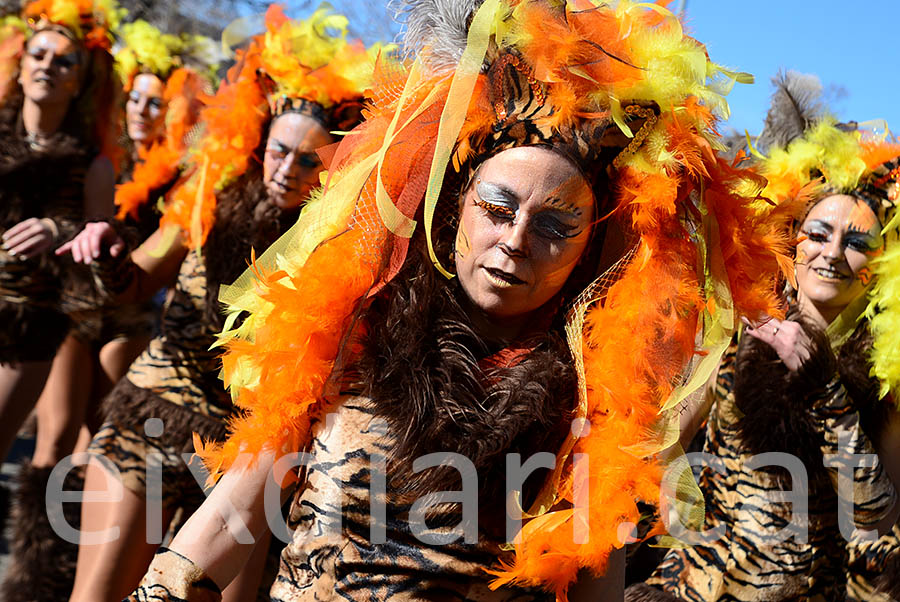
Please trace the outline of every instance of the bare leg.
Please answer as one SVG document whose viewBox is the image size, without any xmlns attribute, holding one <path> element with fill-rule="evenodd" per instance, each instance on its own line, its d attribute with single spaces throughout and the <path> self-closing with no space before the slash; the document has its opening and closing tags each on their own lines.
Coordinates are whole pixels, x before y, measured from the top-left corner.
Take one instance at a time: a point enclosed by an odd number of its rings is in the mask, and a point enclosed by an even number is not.
<svg viewBox="0 0 900 602">
<path fill-rule="evenodd" d="M 80 429 L 78 437 L 73 453 L 86 452 L 92 439 L 92 432 L 85 423 Z"/>
<path fill-rule="evenodd" d="M 93 458 L 87 467 L 85 482 L 85 492 L 98 492 L 94 495 L 116 498 L 115 491 L 122 490 L 124 495 L 120 501 L 85 501 L 82 505 L 82 536 L 112 528 L 118 528 L 118 537 L 109 542 L 91 545 L 85 544 L 79 546 L 75 583 L 70 602 L 119 602 L 137 586 L 147 569 L 158 546 L 154 543 L 147 543 L 146 526 L 146 502 L 144 498 L 121 486 L 118 480 Z M 163 526 L 171 520 L 172 512 L 163 511 Z"/>
<path fill-rule="evenodd" d="M 35 467 L 52 467 L 64 457 L 73 452 L 82 426 L 85 422 L 87 408 L 91 395 L 94 359 L 90 347 L 69 334 L 59 349 L 53 362 L 49 377 L 37 405 L 37 415 L 38 425 L 35 450 L 32 462 Z"/>
<path fill-rule="evenodd" d="M 266 565 L 271 537 L 271 533 L 267 530 L 264 535 L 260 537 L 247 563 L 233 581 L 223 591 L 223 602 L 244 602 L 256 599 Z"/>
<path fill-rule="evenodd" d="M 43 362 L 24 362 L 16 365 L 0 364 L 0 458 L 5 459 L 8 454 L 14 440 L 19 429 L 37 402 L 51 368 L 51 361 Z"/>
<path fill-rule="evenodd" d="M 82 438 L 87 434 L 87 443 L 99 428 L 102 422 L 100 407 L 103 400 L 117 382 L 124 377 L 131 364 L 149 343 L 151 336 L 137 336 L 139 337 L 117 339 L 107 343 L 101 348 L 97 362 L 94 367 L 94 378 L 91 398 L 88 402 Z M 81 451 L 87 447 L 80 447 L 82 439 L 80 438 L 76 450 Z"/>
<path fill-rule="evenodd" d="M 94 387 L 95 393 L 98 399 L 106 396 L 112 388 L 126 373 L 131 364 L 149 344 L 151 337 L 148 335 L 135 337 L 116 339 L 105 344 L 101 349 L 99 358 L 101 369 Z"/>
</svg>

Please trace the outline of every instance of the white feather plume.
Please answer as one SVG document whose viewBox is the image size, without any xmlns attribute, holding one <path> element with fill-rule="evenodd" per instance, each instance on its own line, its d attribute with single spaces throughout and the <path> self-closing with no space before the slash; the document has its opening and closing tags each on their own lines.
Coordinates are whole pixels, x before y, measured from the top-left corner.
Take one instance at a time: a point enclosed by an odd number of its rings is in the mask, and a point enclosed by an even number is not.
<svg viewBox="0 0 900 602">
<path fill-rule="evenodd" d="M 417 55 L 427 47 L 427 61 L 430 68 L 439 71 L 453 69 L 458 63 L 466 46 L 469 21 L 476 9 L 482 4 L 483 0 L 392 0 L 391 7 L 396 13 L 398 20 L 405 24 L 404 43 L 404 51 L 411 55 Z"/>
</svg>

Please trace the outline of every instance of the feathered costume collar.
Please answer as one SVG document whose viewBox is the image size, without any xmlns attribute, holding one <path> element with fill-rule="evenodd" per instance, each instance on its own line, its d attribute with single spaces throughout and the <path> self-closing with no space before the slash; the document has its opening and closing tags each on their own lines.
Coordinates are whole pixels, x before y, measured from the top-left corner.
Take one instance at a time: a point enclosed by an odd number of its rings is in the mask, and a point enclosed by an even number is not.
<svg viewBox="0 0 900 602">
<path fill-rule="evenodd" d="M 212 41 L 201 36 L 176 36 L 164 33 L 145 21 L 139 20 L 121 27 L 121 47 L 116 56 L 116 69 L 126 92 L 131 90 L 135 77 L 141 73 L 149 73 L 158 77 L 164 84 L 163 98 L 166 103 L 165 134 L 163 139 L 156 141 L 147 149 L 141 149 L 131 179 L 117 187 L 115 199 L 118 220 L 129 216 L 138 220 L 141 205 L 150 200 L 151 193 L 164 187 L 176 178 L 191 141 L 191 135 L 198 124 L 201 110 L 212 91 L 217 62 L 207 50 Z"/>
<path fill-rule="evenodd" d="M 356 312 L 403 264 L 411 235 L 421 227 L 429 238 L 439 204 L 456 199 L 441 189 L 446 174 L 462 169 L 491 149 L 497 131 L 528 120 L 547 138 L 590 132 L 599 122 L 597 141 L 615 133 L 624 141 L 612 158 L 586 160 L 597 169 L 610 169 L 615 216 L 628 226 L 638 243 L 610 272 L 598 276 L 570 310 L 566 332 L 580 382 L 578 427 L 559 452 L 557 468 L 516 541 L 513 562 L 496 566 L 494 587 L 509 583 L 542 585 L 562 599 L 581 568 L 603 575 L 609 553 L 622 545 L 620 526 L 639 521 L 638 499 L 658 503 L 663 469 L 655 454 L 677 440 L 677 406 L 708 378 L 734 332 L 737 316 L 780 313 L 775 290 L 780 266 L 790 265 L 787 229 L 768 219 L 771 206 L 757 199 L 762 180 L 717 156 L 716 115 L 728 111 L 722 95 L 740 76 L 710 62 L 703 46 L 685 35 L 677 18 L 662 5 L 584 0 L 486 0 L 482 2 L 408 1 L 409 42 L 415 59 L 406 71 L 385 60 L 378 65 L 366 121 L 342 141 L 334 156 L 325 188 L 306 206 L 296 226 L 271 247 L 234 286 L 222 293 L 232 312 L 222 337 L 224 377 L 244 414 L 232 422 L 230 439 L 222 446 L 197 447 L 215 478 L 232 465 L 239 453 L 255 454 L 268 447 L 281 455 L 306 448 L 313 419 L 326 410 L 343 361 Z M 684 368 L 697 353 L 706 354 L 692 378 L 685 379 Z M 540 106 L 534 121 L 520 108 Z M 644 115 L 628 114 L 628 106 L 651 109 Z M 573 470 L 574 453 L 586 462 Z M 703 350 L 694 346 L 702 331 Z"/>
</svg>

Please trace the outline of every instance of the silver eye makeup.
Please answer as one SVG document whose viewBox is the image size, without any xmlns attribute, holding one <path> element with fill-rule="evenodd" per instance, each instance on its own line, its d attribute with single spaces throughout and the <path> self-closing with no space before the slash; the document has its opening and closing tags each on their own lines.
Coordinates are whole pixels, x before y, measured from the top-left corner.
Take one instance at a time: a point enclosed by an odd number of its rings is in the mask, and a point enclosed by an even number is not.
<svg viewBox="0 0 900 602">
<path fill-rule="evenodd" d="M 880 241 L 873 237 L 870 233 L 851 226 L 843 235 L 842 240 L 842 246 L 863 253 L 871 253 L 877 251 L 881 246 Z M 805 228 L 801 230 L 801 234 L 805 236 L 812 242 L 819 244 L 824 244 L 831 240 L 833 233 L 832 225 L 817 221 Z"/>
<path fill-rule="evenodd" d="M 71 52 L 67 54 L 54 56 L 51 61 L 52 66 L 63 71 L 69 70 L 77 66 L 79 62 L 77 54 Z M 45 57 L 48 51 L 45 47 L 36 47 L 27 51 L 27 54 L 33 59 L 38 62 L 42 61 Z"/>
<path fill-rule="evenodd" d="M 515 219 L 518 213 L 519 204 L 514 193 L 506 188 L 477 179 L 475 188 L 476 196 L 474 203 L 494 218 L 511 221 Z M 569 215 L 566 211 L 556 207 L 557 199 L 548 199 L 545 209 L 533 216 L 531 227 L 541 237 L 551 240 L 565 240 L 576 236 L 581 233 L 577 226 L 566 223 L 561 214 Z"/>
<path fill-rule="evenodd" d="M 148 100 L 147 104 L 148 108 L 160 110 L 163 106 L 163 100 L 157 97 L 153 97 Z M 128 102 L 137 104 L 141 101 L 142 97 L 140 93 L 136 91 L 129 92 Z"/>
<path fill-rule="evenodd" d="M 318 156 L 315 152 L 301 152 L 297 151 L 295 161 L 298 166 L 305 169 L 313 169 L 319 166 L 321 162 Z M 291 152 L 290 148 L 277 140 L 273 140 L 266 152 L 272 157 L 280 161 L 284 160 Z"/>
</svg>

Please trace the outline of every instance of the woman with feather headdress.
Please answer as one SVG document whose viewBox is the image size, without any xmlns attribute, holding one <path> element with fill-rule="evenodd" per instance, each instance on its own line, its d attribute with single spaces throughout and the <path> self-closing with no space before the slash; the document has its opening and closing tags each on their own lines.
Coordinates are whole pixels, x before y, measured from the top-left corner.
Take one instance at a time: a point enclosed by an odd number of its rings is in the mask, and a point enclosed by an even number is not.
<svg viewBox="0 0 900 602">
<path fill-rule="evenodd" d="M 82 539 L 72 600 L 119 600 L 135 587 L 148 565 L 159 540 L 178 510 L 189 512 L 204 500 L 204 492 L 182 453 L 190 448 L 192 432 L 217 441 L 235 408 L 218 379 L 218 350 L 210 348 L 223 324 L 218 297 L 220 284 L 231 281 L 247 266 L 244 257 L 274 241 L 293 222 L 323 169 L 315 150 L 332 142 L 331 131 L 348 129 L 358 122 L 363 92 L 369 84 L 378 47 L 369 48 L 347 38 L 347 19 L 323 7 L 304 21 L 290 21 L 276 5 L 267 12 L 265 33 L 251 37 L 215 96 L 210 98 L 199 116 L 205 132 L 189 151 L 187 172 L 169 194 L 157 230 L 134 251 L 108 222 L 91 223 L 71 242 L 59 250 L 92 267 L 102 290 L 117 302 L 145 300 L 164 286 L 171 287 L 160 330 L 103 402 L 104 421 L 91 443 L 84 488 L 87 492 L 119 488 L 122 498 L 84 502 L 81 528 L 86 532 L 117 530 L 122 535 L 107 542 Z M 227 593 L 234 600 L 245 600 L 258 585 L 251 576 Z M 161 532 L 155 535 L 146 522 L 147 512 L 159 512 Z"/>
<path fill-rule="evenodd" d="M 3 130 L 0 217 L 1 242 L 0 257 L 0 457 L 5 457 L 22 422 L 34 407 L 48 373 L 53 356 L 69 329 L 69 322 L 61 307 L 63 268 L 50 252 L 50 248 L 74 235 L 84 218 L 104 217 L 112 212 L 114 146 L 118 84 L 112 69 L 112 29 L 117 26 L 122 12 L 113 1 L 37 0 L 24 6 L 23 19 L 7 17 L 0 21 L 0 126 Z"/>
<path fill-rule="evenodd" d="M 114 0 L 38 0 L 24 4 L 22 15 L 0 18 L 0 231 L 3 235 L 0 250 L 0 459 L 7 456 L 18 431 L 35 406 L 49 374 L 52 360 L 72 327 L 63 301 L 74 283 L 70 265 L 53 256 L 51 248 L 73 237 L 85 219 L 103 219 L 113 212 L 115 145 L 119 86 L 112 67 L 111 45 L 122 11 Z M 17 496 L 31 501 L 14 506 L 10 521 L 17 529 L 10 546 L 14 562 L 9 566 L 1 597 L 9 601 L 57 598 L 55 584 L 35 576 L 56 567 L 56 557 L 72 547 L 56 539 L 44 512 L 44 495 L 53 466 L 34 466 L 26 461 L 17 474 Z M 1 514 L 5 521 L 7 507 L 4 488 Z M 42 558 L 29 552 L 40 546 Z"/>
<path fill-rule="evenodd" d="M 706 398 L 683 437 L 690 440 L 704 414 L 708 417 L 704 447 L 709 462 L 699 479 L 707 504 L 704 528 L 712 536 L 685 548 L 671 550 L 647 583 L 630 588 L 626 598 L 632 601 L 675 600 L 836 600 L 845 598 L 845 546 L 876 538 L 896 520 L 896 493 L 891 466 L 878 461 L 887 430 L 900 431 L 883 417 L 898 382 L 894 321 L 900 308 L 895 292 L 899 145 L 865 135 L 854 125 L 837 124 L 817 102 L 819 89 L 815 78 L 789 73 L 778 77 L 772 106 L 759 141 L 767 156 L 757 153 L 757 169 L 769 181 L 763 195 L 789 210 L 782 217 L 800 216 L 793 222 L 797 239 L 787 318 L 749 323 L 728 349 Z"/>
<path fill-rule="evenodd" d="M 158 554 L 132 600 L 216 600 L 268 524 L 289 540 L 271 596 L 280 600 L 479 600 L 618 599 L 623 594 L 622 548 L 639 516 L 637 500 L 657 501 L 662 470 L 655 453 L 665 446 L 675 385 L 694 352 L 702 319 L 710 357 L 727 343 L 738 315 L 778 311 L 774 292 L 780 252 L 787 251 L 787 234 L 767 221 L 767 207 L 755 203 L 755 176 L 716 157 L 715 113 L 726 109 L 721 91 L 739 77 L 710 62 L 702 45 L 685 35 L 677 18 L 659 5 L 583 0 L 409 0 L 406 42 L 415 59 L 404 72 L 379 64 L 365 121 L 337 147 L 323 191 L 305 207 L 297 226 L 257 260 L 243 280 L 224 292 L 234 326 L 222 334 L 224 376 L 242 409 L 225 444 L 195 442 L 219 484 L 170 545 Z M 269 511 L 296 482 L 287 531 Z M 551 470 L 526 480 L 536 463 Z"/>
<path fill-rule="evenodd" d="M 48 472 L 73 452 L 83 452 L 100 424 L 97 416 L 100 402 L 125 373 L 129 365 L 149 343 L 159 314 L 159 303 L 108 304 L 96 290 L 87 266 L 68 266 L 70 285 L 64 290 L 61 306 L 72 326 L 55 357 L 36 409 L 35 449 L 30 461 L 25 461 L 18 472 L 14 489 L 12 539 L 18 543 L 13 556 L 15 568 L 8 572 L 4 587 L 9 601 L 31 596 L 32 581 L 52 582 L 67 597 L 74 579 L 77 546 L 66 542 L 51 528 L 44 498 Z M 124 115 L 128 145 L 135 148 L 125 156 L 115 199 L 119 227 L 128 227 L 140 243 L 159 226 L 159 213 L 154 204 L 176 180 L 190 129 L 196 124 L 204 89 L 211 87 L 205 76 L 182 63 L 198 40 L 166 35 L 143 21 L 123 25 L 118 32 L 120 49 L 115 56 L 115 67 L 126 94 Z M 79 467 L 67 475 L 66 489 L 81 491 L 83 484 L 83 468 Z M 41 565 L 51 542 L 60 551 L 53 555 L 53 568 Z M 66 513 L 77 527 L 80 508 L 77 504 L 66 504 Z"/>
</svg>

